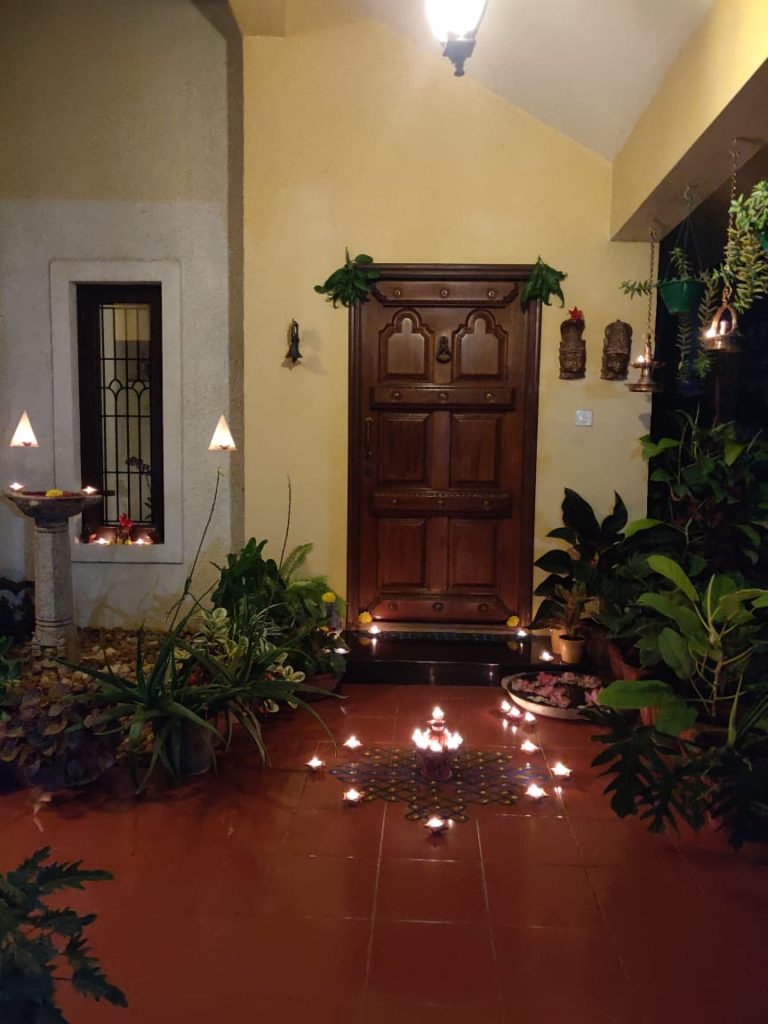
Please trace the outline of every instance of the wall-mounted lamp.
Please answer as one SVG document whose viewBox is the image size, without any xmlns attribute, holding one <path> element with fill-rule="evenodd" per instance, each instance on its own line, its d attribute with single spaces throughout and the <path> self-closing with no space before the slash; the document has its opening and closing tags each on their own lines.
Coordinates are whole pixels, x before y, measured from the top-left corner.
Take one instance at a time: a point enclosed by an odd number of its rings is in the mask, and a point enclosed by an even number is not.
<svg viewBox="0 0 768 1024">
<path fill-rule="evenodd" d="M 221 415 L 208 448 L 209 451 L 226 452 L 231 452 L 236 451 L 236 446 L 224 415 Z"/>
<path fill-rule="evenodd" d="M 15 447 L 38 448 L 38 443 L 27 413 L 25 410 L 21 416 L 15 431 L 10 442 L 10 447 Z"/>
<path fill-rule="evenodd" d="M 299 326 L 295 319 L 292 319 L 290 328 L 289 341 L 289 346 L 286 358 L 291 361 L 293 367 L 302 357 L 300 350 L 300 343 Z"/>
<path fill-rule="evenodd" d="M 476 33 L 485 12 L 487 0 L 425 0 L 425 12 L 431 31 L 443 46 L 443 55 L 450 59 L 455 68 L 455 76 L 460 77 L 464 75 L 464 64 L 474 50 Z"/>
</svg>

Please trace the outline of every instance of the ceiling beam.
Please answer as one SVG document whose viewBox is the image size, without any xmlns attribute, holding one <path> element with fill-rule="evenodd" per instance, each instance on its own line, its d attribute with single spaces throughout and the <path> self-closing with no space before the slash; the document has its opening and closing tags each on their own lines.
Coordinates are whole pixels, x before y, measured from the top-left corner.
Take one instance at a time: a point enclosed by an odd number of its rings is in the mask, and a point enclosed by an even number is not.
<svg viewBox="0 0 768 1024">
<path fill-rule="evenodd" d="M 765 114 L 768 92 L 768 4 L 758 0 L 717 0 L 667 74 L 655 96 L 645 110 L 613 164 L 611 235 L 615 240 L 642 240 L 653 226 L 661 237 L 684 217 L 687 209 L 683 194 L 689 185 L 699 203 L 715 191 L 730 172 L 732 142 L 738 138 L 739 163 L 745 162 L 767 141 L 768 131 Z"/>
</svg>

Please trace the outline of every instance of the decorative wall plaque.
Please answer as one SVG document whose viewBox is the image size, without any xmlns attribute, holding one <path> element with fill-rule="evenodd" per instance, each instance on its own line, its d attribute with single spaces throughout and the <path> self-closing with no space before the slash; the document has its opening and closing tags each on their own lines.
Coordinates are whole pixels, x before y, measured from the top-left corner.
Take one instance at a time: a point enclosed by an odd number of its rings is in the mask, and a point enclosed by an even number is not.
<svg viewBox="0 0 768 1024">
<path fill-rule="evenodd" d="M 633 329 L 630 324 L 617 320 L 606 326 L 604 334 L 601 379 L 608 380 L 627 380 L 628 367 L 631 350 Z"/>
<path fill-rule="evenodd" d="M 586 343 L 583 337 L 585 323 L 582 311 L 575 307 L 569 313 L 569 319 L 563 321 L 560 327 L 561 339 L 559 352 L 560 368 L 560 379 L 572 380 L 584 378 L 586 371 Z"/>
</svg>

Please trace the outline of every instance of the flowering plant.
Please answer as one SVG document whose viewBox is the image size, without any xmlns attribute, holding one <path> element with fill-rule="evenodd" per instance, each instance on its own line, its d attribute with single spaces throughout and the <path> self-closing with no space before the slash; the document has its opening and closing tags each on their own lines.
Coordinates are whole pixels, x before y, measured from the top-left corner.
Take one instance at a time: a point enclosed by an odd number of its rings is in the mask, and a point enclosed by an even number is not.
<svg viewBox="0 0 768 1024">
<path fill-rule="evenodd" d="M 536 673 L 523 674 L 511 677 L 508 686 L 510 692 L 519 694 L 528 700 L 560 708 L 575 709 L 596 704 L 602 683 L 598 677 L 574 672 L 553 673 L 543 671 Z"/>
</svg>

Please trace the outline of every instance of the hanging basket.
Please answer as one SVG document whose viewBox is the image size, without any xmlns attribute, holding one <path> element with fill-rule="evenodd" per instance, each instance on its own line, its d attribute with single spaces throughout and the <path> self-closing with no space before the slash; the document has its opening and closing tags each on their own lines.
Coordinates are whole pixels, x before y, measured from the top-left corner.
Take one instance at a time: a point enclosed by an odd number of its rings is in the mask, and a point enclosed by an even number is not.
<svg viewBox="0 0 768 1024">
<path fill-rule="evenodd" d="M 692 314 L 696 312 L 703 297 L 705 289 L 704 283 L 695 279 L 677 280 L 673 279 L 659 284 L 658 290 L 669 313 L 673 315 Z"/>
</svg>

